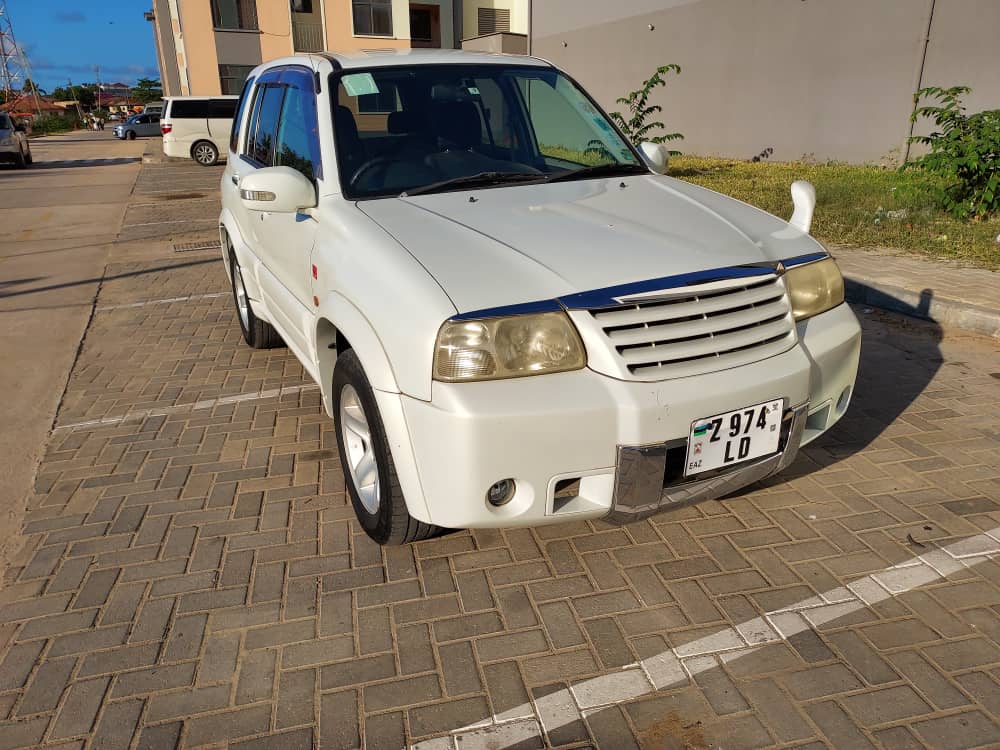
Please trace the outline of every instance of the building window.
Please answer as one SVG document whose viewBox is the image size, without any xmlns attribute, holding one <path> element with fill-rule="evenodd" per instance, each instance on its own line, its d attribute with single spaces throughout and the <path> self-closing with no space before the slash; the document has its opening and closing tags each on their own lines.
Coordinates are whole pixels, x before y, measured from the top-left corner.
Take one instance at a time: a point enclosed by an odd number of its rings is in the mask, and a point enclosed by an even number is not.
<svg viewBox="0 0 1000 750">
<path fill-rule="evenodd" d="M 312 0 L 291 0 L 291 11 L 298 13 L 312 14 L 313 10 L 312 5 Z"/>
<path fill-rule="evenodd" d="M 480 36 L 503 32 L 510 32 L 510 10 L 506 9 L 478 7 L 478 34 Z"/>
<path fill-rule="evenodd" d="M 258 23 L 256 5 L 256 0 L 211 0 L 211 5 L 214 27 L 218 29 L 231 29 L 258 30 Z"/>
<path fill-rule="evenodd" d="M 353 11 L 354 31 L 356 35 L 392 36 L 392 5 L 391 0 L 353 0 Z"/>
<path fill-rule="evenodd" d="M 235 95 L 240 94 L 246 80 L 254 66 L 244 65 L 219 64 L 219 72 L 221 87 L 221 93 L 224 95 Z"/>
</svg>

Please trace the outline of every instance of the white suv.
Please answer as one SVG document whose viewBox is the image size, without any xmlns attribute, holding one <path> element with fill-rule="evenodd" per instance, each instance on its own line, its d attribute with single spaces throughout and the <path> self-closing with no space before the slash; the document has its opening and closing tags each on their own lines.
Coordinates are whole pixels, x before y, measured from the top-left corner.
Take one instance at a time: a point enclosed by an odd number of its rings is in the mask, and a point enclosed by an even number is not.
<svg viewBox="0 0 1000 750">
<path fill-rule="evenodd" d="M 219 96 L 215 97 L 169 97 L 164 100 L 159 130 L 162 134 L 164 155 L 171 157 L 190 158 L 202 166 L 212 166 L 218 163 L 219 157 L 225 150 L 225 145 L 232 127 L 232 122 L 237 104 L 237 96 Z"/>
<path fill-rule="evenodd" d="M 653 143 L 635 149 L 572 78 L 537 58 L 448 51 L 303 55 L 269 62 L 252 71 L 238 106 L 222 188 L 221 234 L 240 325 L 250 347 L 288 346 L 319 385 L 327 412 L 334 418 L 348 490 L 362 527 L 379 543 L 402 543 L 426 537 L 438 528 L 517 526 L 591 518 L 628 522 L 686 503 L 722 496 L 789 466 L 801 446 L 828 430 L 846 411 L 856 379 L 861 329 L 844 299 L 843 277 L 827 251 L 808 234 L 815 194 L 807 183 L 795 183 L 796 213 L 789 223 L 733 199 L 665 176 L 666 151 Z"/>
</svg>

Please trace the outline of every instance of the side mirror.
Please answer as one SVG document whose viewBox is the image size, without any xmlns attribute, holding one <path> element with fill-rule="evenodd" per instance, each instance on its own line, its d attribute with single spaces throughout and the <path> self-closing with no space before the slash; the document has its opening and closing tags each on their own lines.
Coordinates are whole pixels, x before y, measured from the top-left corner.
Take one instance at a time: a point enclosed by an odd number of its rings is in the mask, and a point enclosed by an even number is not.
<svg viewBox="0 0 1000 750">
<path fill-rule="evenodd" d="M 791 193 L 794 209 L 793 214 L 789 221 L 790 225 L 806 234 L 810 232 L 813 215 L 816 203 L 816 194 L 814 186 L 810 182 L 803 180 L 792 182 Z"/>
<path fill-rule="evenodd" d="M 658 174 L 666 174 L 668 170 L 669 152 L 667 148 L 663 145 L 646 141 L 641 143 L 639 147 L 641 153 L 646 163 L 652 171 Z"/>
<path fill-rule="evenodd" d="M 303 209 L 317 206 L 316 187 L 302 173 L 288 166 L 278 166 L 259 169 L 244 176 L 239 182 L 239 192 L 243 203 L 248 209 L 256 211 L 282 213 L 294 213 Z"/>
</svg>

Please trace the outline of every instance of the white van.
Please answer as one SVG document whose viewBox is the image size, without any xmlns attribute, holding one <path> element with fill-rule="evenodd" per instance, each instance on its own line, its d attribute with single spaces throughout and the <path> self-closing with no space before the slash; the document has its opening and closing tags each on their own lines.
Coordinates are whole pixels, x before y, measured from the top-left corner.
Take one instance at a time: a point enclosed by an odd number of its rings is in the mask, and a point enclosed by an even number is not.
<svg viewBox="0 0 1000 750">
<path fill-rule="evenodd" d="M 236 95 L 210 97 L 169 97 L 164 100 L 164 112 L 160 120 L 164 154 L 171 157 L 190 157 L 203 166 L 211 166 L 217 163 L 221 154 L 227 153 L 227 145 L 238 99 Z"/>
</svg>

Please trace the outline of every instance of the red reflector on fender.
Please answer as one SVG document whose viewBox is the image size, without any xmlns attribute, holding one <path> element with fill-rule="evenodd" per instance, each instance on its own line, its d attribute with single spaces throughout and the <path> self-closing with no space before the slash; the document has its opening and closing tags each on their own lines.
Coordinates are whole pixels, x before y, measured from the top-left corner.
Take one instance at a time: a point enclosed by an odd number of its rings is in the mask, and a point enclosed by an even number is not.
<svg viewBox="0 0 1000 750">
<path fill-rule="evenodd" d="M 318 269 L 316 265 L 314 265 L 316 264 L 312 265 L 312 275 L 314 279 L 318 279 Z"/>
<path fill-rule="evenodd" d="M 161 126 L 161 133 L 164 134 L 170 133 L 172 130 L 172 125 L 166 124 L 162 125 Z"/>
</svg>

